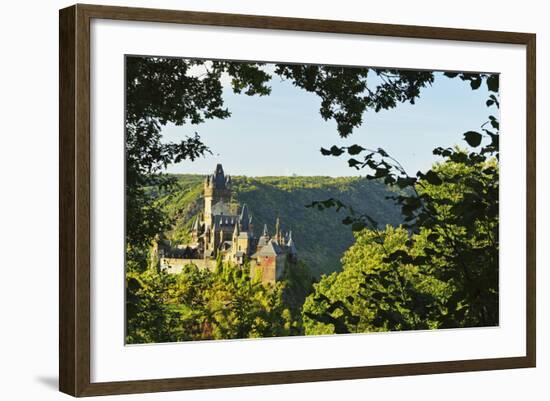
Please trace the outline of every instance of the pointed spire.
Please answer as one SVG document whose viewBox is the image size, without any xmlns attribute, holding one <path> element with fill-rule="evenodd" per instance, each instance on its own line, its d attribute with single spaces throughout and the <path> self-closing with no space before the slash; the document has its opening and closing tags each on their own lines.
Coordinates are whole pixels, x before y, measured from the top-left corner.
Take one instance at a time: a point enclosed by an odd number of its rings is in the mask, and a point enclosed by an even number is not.
<svg viewBox="0 0 550 401">
<path fill-rule="evenodd" d="M 221 164 L 217 164 L 212 180 L 216 188 L 220 189 L 225 188 L 225 178 L 223 168 Z"/>
<path fill-rule="evenodd" d="M 294 242 L 292 238 L 292 231 L 290 231 L 289 234 L 289 238 L 287 243 L 287 247 L 291 255 L 296 255 L 297 252 L 295 246 Z"/>
<path fill-rule="evenodd" d="M 243 231 L 248 231 L 249 217 L 248 212 L 248 208 L 246 204 L 244 204 L 241 211 L 240 220 L 239 222 Z"/>
<path fill-rule="evenodd" d="M 280 220 L 278 216 L 277 215 L 276 221 L 275 234 L 275 238 L 278 240 L 280 240 Z"/>
<path fill-rule="evenodd" d="M 236 222 L 233 234 L 234 237 L 238 237 L 240 232 L 239 231 L 239 224 L 237 223 Z"/>
</svg>

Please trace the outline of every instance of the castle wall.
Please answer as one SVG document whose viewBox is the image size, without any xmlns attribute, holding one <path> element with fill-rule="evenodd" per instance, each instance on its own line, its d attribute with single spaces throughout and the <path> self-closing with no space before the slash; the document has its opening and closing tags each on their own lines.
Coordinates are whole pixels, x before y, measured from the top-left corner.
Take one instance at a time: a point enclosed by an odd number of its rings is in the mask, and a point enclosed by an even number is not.
<svg viewBox="0 0 550 401">
<path fill-rule="evenodd" d="M 220 208 L 224 209 L 220 211 L 224 211 L 227 209 L 226 214 L 232 210 L 228 209 L 227 203 L 229 205 L 231 198 L 231 190 L 226 188 L 215 188 L 209 185 L 205 184 L 204 187 L 204 216 L 206 224 L 209 225 L 212 223 L 212 214 L 216 214 L 217 210 L 218 212 Z"/>
<path fill-rule="evenodd" d="M 246 253 L 247 254 L 248 254 L 250 250 L 249 247 L 249 242 L 248 238 L 238 238 L 237 241 L 237 247 L 236 251 L 241 251 Z"/>
<path fill-rule="evenodd" d="M 280 280 L 282 278 L 284 271 L 286 258 L 286 254 L 281 254 L 283 255 L 278 255 L 276 258 L 276 267 L 275 278 L 276 280 Z"/>
<path fill-rule="evenodd" d="M 216 260 L 208 259 L 189 259 L 167 258 L 160 258 L 160 268 L 170 273 L 176 274 L 181 272 L 185 266 L 190 265 L 194 265 L 201 269 L 215 270 L 216 264 Z"/>
<path fill-rule="evenodd" d="M 265 283 L 268 282 L 273 283 L 281 279 L 284 269 L 286 256 L 284 255 L 262 257 L 256 261 L 256 265 L 253 270 L 252 277 L 261 277 L 261 281 Z"/>
</svg>

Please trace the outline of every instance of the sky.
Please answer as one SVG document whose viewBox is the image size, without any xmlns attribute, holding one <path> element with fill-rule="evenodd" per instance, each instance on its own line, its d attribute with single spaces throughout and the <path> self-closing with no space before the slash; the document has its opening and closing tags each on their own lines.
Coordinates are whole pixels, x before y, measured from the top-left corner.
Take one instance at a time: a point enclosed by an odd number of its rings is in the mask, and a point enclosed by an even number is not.
<svg viewBox="0 0 550 401">
<path fill-rule="evenodd" d="M 439 159 L 431 153 L 438 146 L 447 147 L 457 145 L 468 148 L 463 139 L 463 133 L 470 130 L 478 130 L 494 110 L 484 105 L 489 95 L 485 85 L 474 91 L 467 82 L 446 77 L 441 73 L 436 73 L 434 83 L 421 91 L 420 97 L 413 106 L 408 103 L 398 104 L 396 108 L 379 112 L 367 111 L 363 117 L 363 124 L 344 140 L 338 136 L 335 121 L 324 121 L 319 114 L 320 100 L 318 96 L 293 86 L 290 81 L 282 81 L 276 76 L 269 82 L 273 93 L 263 97 L 234 94 L 226 81 L 223 94 L 225 105 L 233 115 L 225 120 L 208 120 L 202 124 L 182 126 L 167 125 L 162 131 L 164 142 L 178 141 L 196 131 L 213 153 L 193 162 L 187 161 L 171 165 L 166 170 L 170 173 L 188 173 L 211 174 L 217 163 L 222 163 L 227 174 L 254 176 L 287 176 L 291 175 L 312 176 L 355 176 L 368 174 L 367 170 L 359 171 L 348 167 L 346 154 L 339 157 L 324 156 L 319 152 L 320 147 L 328 148 L 333 145 L 343 146 L 358 144 L 366 148 L 382 148 L 401 163 L 409 175 L 426 170 Z"/>
</svg>

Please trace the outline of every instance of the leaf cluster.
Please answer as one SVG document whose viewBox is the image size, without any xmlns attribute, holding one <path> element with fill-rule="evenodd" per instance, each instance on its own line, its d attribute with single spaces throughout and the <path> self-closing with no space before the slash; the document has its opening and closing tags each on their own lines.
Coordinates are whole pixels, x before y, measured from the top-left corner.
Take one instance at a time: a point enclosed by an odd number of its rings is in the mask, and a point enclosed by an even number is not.
<svg viewBox="0 0 550 401">
<path fill-rule="evenodd" d="M 474 150 L 468 151 L 457 148 L 436 148 L 433 153 L 442 157 L 444 161 L 435 164 L 430 170 L 410 176 L 399 162 L 382 149 L 367 149 L 360 146 L 321 148 L 321 154 L 328 156 L 355 155 L 364 154 L 363 159 L 352 158 L 348 160 L 349 165 L 359 169 L 366 168 L 374 172 L 365 176 L 369 180 L 381 180 L 388 185 L 395 185 L 404 191 L 391 197 L 401 208 L 408 236 L 397 250 L 386 242 L 394 233 L 388 228 L 384 231 L 379 230 L 377 222 L 367 214 L 362 214 L 336 199 L 313 202 L 310 206 L 323 210 L 336 207 L 349 212 L 342 222 L 356 231 L 356 243 L 349 252 L 360 254 L 354 264 L 349 257 L 343 259 L 344 269 L 342 275 L 348 270 L 360 270 L 362 275 L 359 286 L 349 289 L 345 299 L 324 295 L 334 291 L 320 284 L 305 305 L 314 311 L 303 309 L 309 321 L 312 332 L 319 330 L 318 324 L 330 324 L 341 333 L 345 326 L 349 333 L 359 330 L 396 330 L 450 327 L 490 326 L 498 324 L 498 224 L 499 190 L 498 152 L 499 120 L 492 114 L 479 131 L 464 132 L 464 140 Z M 480 74 L 447 74 L 469 82 L 473 90 L 478 88 L 484 80 L 490 91 L 498 92 L 498 75 Z M 491 94 L 486 106 L 499 108 L 498 96 Z M 374 247 L 381 256 L 379 260 L 370 255 L 368 261 L 364 252 L 371 252 Z M 371 242 L 361 243 L 362 235 L 370 238 Z M 350 317 L 357 318 L 363 323 L 354 324 Z M 339 277 L 326 280 L 335 285 Z M 433 285 L 424 285 L 431 280 Z"/>
</svg>

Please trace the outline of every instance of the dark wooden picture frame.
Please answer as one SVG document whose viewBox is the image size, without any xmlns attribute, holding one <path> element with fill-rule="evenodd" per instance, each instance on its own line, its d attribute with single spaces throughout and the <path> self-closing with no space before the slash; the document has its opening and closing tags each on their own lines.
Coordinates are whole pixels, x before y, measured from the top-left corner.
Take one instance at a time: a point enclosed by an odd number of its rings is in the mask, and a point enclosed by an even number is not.
<svg viewBox="0 0 550 401">
<path fill-rule="evenodd" d="M 60 93 L 59 116 L 60 127 L 59 204 L 60 231 L 59 240 L 60 263 L 59 322 L 59 391 L 75 396 L 84 396 L 229 387 L 397 376 L 534 367 L 536 363 L 536 286 L 535 249 L 536 245 L 535 130 L 536 111 L 535 60 L 536 34 L 381 24 L 228 14 L 116 7 L 79 4 L 60 10 L 59 22 L 60 32 Z M 117 20 L 176 23 L 230 27 L 253 28 L 413 38 L 526 45 L 527 156 L 526 277 L 526 356 L 516 357 L 357 367 L 272 372 L 179 378 L 92 383 L 90 377 L 90 173 L 90 22 L 93 18 Z"/>
</svg>

